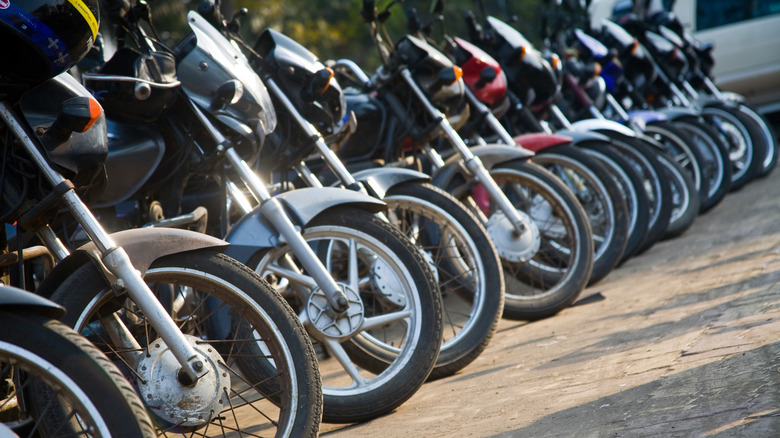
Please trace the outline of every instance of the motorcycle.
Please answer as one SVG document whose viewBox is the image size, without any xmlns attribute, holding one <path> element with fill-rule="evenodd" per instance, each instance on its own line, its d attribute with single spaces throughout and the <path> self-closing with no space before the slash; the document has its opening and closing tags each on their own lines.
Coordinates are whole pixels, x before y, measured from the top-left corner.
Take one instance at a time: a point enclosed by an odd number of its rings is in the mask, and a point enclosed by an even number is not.
<svg viewBox="0 0 780 438">
<path fill-rule="evenodd" d="M 685 55 L 670 41 L 662 36 L 651 32 L 635 17 L 624 17 L 621 24 L 606 19 L 602 23 L 602 29 L 595 35 L 609 46 L 619 47 L 620 53 L 626 56 L 632 52 L 623 49 L 626 43 L 637 44 L 638 49 L 645 53 L 645 63 L 642 68 L 645 81 L 617 89 L 617 101 L 635 108 L 662 108 L 668 105 L 677 105 L 673 111 L 665 110 L 664 113 L 675 119 L 679 117 L 688 118 L 692 115 L 700 115 L 714 131 L 716 138 L 725 143 L 732 166 L 732 177 L 730 190 L 735 190 L 741 187 L 756 176 L 762 168 L 764 157 L 767 156 L 766 146 L 747 115 L 740 113 L 735 103 L 713 99 L 701 99 L 692 102 L 678 86 L 676 81 L 686 74 L 690 65 Z M 666 36 L 672 36 L 670 31 Z"/>
<path fill-rule="evenodd" d="M 103 109 L 81 84 L 64 72 L 84 56 L 96 35 L 97 23 L 88 20 L 86 25 L 55 28 L 83 42 L 83 51 L 73 50 L 71 57 L 49 69 L 26 71 L 29 66 L 18 62 L 3 64 L 3 91 L 0 106 L 0 129 L 3 140 L 3 193 L 0 214 L 5 224 L 16 224 L 16 255 L 21 259 L 18 278 L 26 278 L 23 244 L 32 233 L 42 242 L 55 264 L 39 284 L 25 285 L 68 310 L 61 321 L 89 339 L 130 378 L 161 434 L 178 430 L 215 432 L 222 427 L 241 430 L 241 411 L 264 412 L 277 436 L 315 435 L 319 427 L 321 403 L 320 382 L 310 342 L 305 338 L 302 326 L 289 307 L 255 273 L 223 254 L 227 242 L 184 230 L 140 229 L 111 234 L 102 227 L 89 207 L 105 188 L 106 121 Z M 78 223 L 89 243 L 70 251 L 50 226 L 66 216 Z M 30 53 L 40 40 L 28 40 L 30 33 L 12 31 L 14 46 Z M 39 20 L 87 17 L 86 10 L 78 14 L 67 12 L 37 16 Z M 220 317 L 223 334 L 206 330 L 211 320 Z M 90 2 L 89 16 L 93 17 L 98 5 Z M 166 304 L 160 301 L 164 293 L 170 299 Z M 45 56 L 39 61 L 51 64 Z"/>
<path fill-rule="evenodd" d="M 254 69 L 267 85 L 277 112 L 278 125 L 261 149 L 257 167 L 263 175 L 292 182 L 294 186 L 320 187 L 329 182 L 382 199 L 389 207 L 383 216 L 414 242 L 435 269 L 444 307 L 444 337 L 437 362 L 428 380 L 451 375 L 472 362 L 487 346 L 503 310 L 504 282 L 499 259 L 482 224 L 455 198 L 431 184 L 429 175 L 407 169 L 393 168 L 362 169 L 352 174 L 333 152 L 354 130 L 356 119 L 347 114 L 344 93 L 329 68 L 322 64 L 313 53 L 285 35 L 270 29 L 261 33 L 251 48 L 235 33 L 228 30 L 234 27 L 229 24 L 221 27 L 221 31 L 240 44 Z"/>
<path fill-rule="evenodd" d="M 146 4 L 140 1 L 131 7 L 117 7 L 111 17 L 121 30 L 140 43 L 135 51 L 125 44 L 98 72 L 86 73 L 82 77 L 106 107 L 115 137 L 108 160 L 109 173 L 130 161 L 147 165 L 138 167 L 131 184 L 110 187 L 100 204 L 104 213 L 128 227 L 196 226 L 231 243 L 226 252 L 271 282 L 277 294 L 293 306 L 311 339 L 326 352 L 319 366 L 339 376 L 336 384 L 324 385 L 323 419 L 329 422 L 362 421 L 390 411 L 408 399 L 424 382 L 435 364 L 442 335 L 441 302 L 430 266 L 403 235 L 374 214 L 385 209 L 384 203 L 367 195 L 336 188 L 305 188 L 273 194 L 253 167 L 268 135 L 277 125 L 276 113 L 265 86 L 242 53 L 199 13 L 191 10 L 187 17 L 192 32 L 169 51 L 141 27 L 150 13 Z M 147 83 L 131 65 L 149 57 L 164 57 L 168 74 Z M 150 88 L 149 99 L 139 99 L 134 90 L 146 83 Z M 124 62 L 132 49 L 132 63 Z M 126 207 L 136 214 L 122 214 Z M 148 161 L 149 153 L 160 158 Z M 206 11 L 212 4 L 198 7 Z"/>
<path fill-rule="evenodd" d="M 515 105 L 516 113 L 508 115 L 510 123 L 513 117 L 521 122 L 530 118 L 531 107 L 542 117 L 547 117 L 548 113 L 568 131 L 594 131 L 609 137 L 612 146 L 619 149 L 621 153 L 632 161 L 647 182 L 648 196 L 653 202 L 648 230 L 636 253 L 643 252 L 663 236 L 669 237 L 679 234 L 691 225 L 699 210 L 699 197 L 690 178 L 671 157 L 666 154 L 666 147 L 648 136 L 612 121 L 600 119 L 590 119 L 571 123 L 555 103 L 560 91 L 562 65 L 556 55 L 552 57 L 553 63 L 548 62 L 516 29 L 493 17 L 486 17 L 484 27 L 471 26 L 472 41 L 497 59 L 507 73 L 515 98 L 522 105 Z M 521 96 L 530 96 L 526 103 Z"/>
<path fill-rule="evenodd" d="M 2 285 L 0 290 L 0 410 L 3 414 L 0 431 L 4 436 L 62 436 L 66 434 L 78 434 L 83 436 L 146 437 L 155 436 L 151 421 L 139 398 L 116 367 L 98 350 L 83 338 L 57 319 L 65 313 L 65 309 L 39 296 L 15 287 Z M 15 257 L 11 256 L 4 261 L 12 263 Z"/>
<path fill-rule="evenodd" d="M 390 15 L 389 6 L 378 14 L 373 2 L 365 1 L 361 11 L 384 63 L 370 79 L 352 60 L 336 60 L 333 66 L 342 81 L 355 87 L 347 96 L 348 108 L 354 111 L 358 119 L 357 129 L 338 150 L 339 157 L 348 164 L 359 163 L 367 164 L 378 158 L 390 166 L 412 166 L 432 173 L 433 183 L 456 195 L 482 220 L 502 260 L 507 286 L 503 316 L 521 319 L 536 319 L 554 314 L 573 302 L 587 283 L 592 268 L 593 244 L 590 230 L 582 208 L 568 189 L 546 170 L 527 161 L 532 152 L 504 145 L 489 145 L 469 148 L 455 130 L 469 117 L 467 107 L 461 105 L 464 87 L 459 69 L 441 52 L 423 40 L 408 34 L 394 44 L 382 36 L 385 21 Z M 454 148 L 445 160 L 436 148 Z"/>
<path fill-rule="evenodd" d="M 534 163 L 542 165 L 556 175 L 574 193 L 588 215 L 594 241 L 594 260 L 592 272 L 588 284 L 592 285 L 605 277 L 619 262 L 627 245 L 629 221 L 627 206 L 617 182 L 613 180 L 607 169 L 585 153 L 572 146 L 574 140 L 567 136 L 542 133 L 525 134 L 518 136 L 511 136 L 487 105 L 499 107 L 498 111 L 505 111 L 501 107 L 508 103 L 506 77 L 498 63 L 484 51 L 460 38 L 443 35 L 443 52 L 449 55 L 463 70 L 466 97 L 471 110 L 469 120 L 458 131 L 467 143 L 480 144 L 494 142 L 523 147 L 534 152 Z M 412 31 L 426 29 L 420 34 L 430 34 L 431 25 L 414 20 Z M 443 1 L 438 0 L 433 9 L 437 13 L 443 9 Z M 415 12 L 407 12 L 414 18 Z"/>
</svg>

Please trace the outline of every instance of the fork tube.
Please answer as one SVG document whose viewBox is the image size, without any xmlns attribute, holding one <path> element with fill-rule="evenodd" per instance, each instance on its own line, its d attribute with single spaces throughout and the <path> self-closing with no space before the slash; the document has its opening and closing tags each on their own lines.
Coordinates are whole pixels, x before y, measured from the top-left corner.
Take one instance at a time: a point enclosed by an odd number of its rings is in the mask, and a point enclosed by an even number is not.
<svg viewBox="0 0 780 438">
<path fill-rule="evenodd" d="M 572 124 L 557 105 L 553 104 L 549 106 L 552 113 L 556 118 L 564 127 L 566 129 L 572 129 Z"/>
<path fill-rule="evenodd" d="M 607 93 L 606 96 L 607 102 L 618 115 L 622 121 L 629 121 L 629 115 L 620 103 L 616 99 L 611 93 Z"/>
<path fill-rule="evenodd" d="M 117 285 L 126 288 L 128 294 L 149 318 L 151 324 L 161 337 L 191 380 L 196 381 L 206 371 L 197 353 L 143 280 L 139 271 L 134 268 L 128 255 L 122 247 L 116 245 L 72 188 L 61 195 L 65 204 L 99 250 L 104 264 L 112 274 L 118 278 Z M 0 115 L 12 130 L 48 180 L 54 186 L 65 183 L 66 179 L 51 167 L 40 152 L 37 146 L 27 134 L 6 102 L 0 102 Z"/>
<path fill-rule="evenodd" d="M 343 312 L 349 306 L 346 297 L 336 282 L 294 225 L 290 219 L 282 204 L 278 199 L 271 197 L 265 186 L 259 178 L 233 148 L 229 147 L 224 151 L 229 162 L 247 184 L 248 188 L 255 193 L 262 201 L 260 209 L 264 217 L 272 223 L 278 233 L 284 238 L 308 273 L 313 277 L 317 284 L 324 292 L 332 308 L 338 312 Z"/>
<path fill-rule="evenodd" d="M 261 179 L 238 154 L 227 139 L 208 119 L 194 102 L 189 101 L 190 106 L 194 113 L 209 132 L 233 168 L 238 174 L 249 190 L 261 203 L 260 209 L 264 217 L 269 220 L 276 230 L 290 247 L 306 270 L 312 277 L 325 294 L 329 304 L 336 312 L 344 312 L 348 307 L 348 302 L 342 290 L 305 240 L 290 219 L 282 203 L 277 199 L 272 197 Z"/>
<path fill-rule="evenodd" d="M 483 115 L 490 126 L 503 142 L 509 145 L 521 147 L 514 139 L 490 110 L 484 103 L 479 100 L 469 87 L 465 87 L 465 92 L 471 106 L 475 107 L 478 114 Z"/>
<path fill-rule="evenodd" d="M 282 104 L 289 114 L 306 133 L 315 144 L 318 150 L 322 156 L 341 183 L 348 188 L 352 190 L 361 191 L 362 187 L 354 178 L 344 165 L 337 155 L 330 148 L 324 140 L 320 133 L 309 121 L 302 117 L 295 106 L 271 77 L 265 77 L 265 82 L 267 87 Z"/>
<path fill-rule="evenodd" d="M 70 254 L 67 248 L 56 235 L 52 229 L 47 225 L 37 230 L 36 229 L 36 234 L 49 250 L 56 262 L 60 262 Z"/>
<path fill-rule="evenodd" d="M 458 152 L 463 160 L 466 167 L 489 194 L 492 200 L 496 202 L 501 210 L 513 225 L 514 233 L 519 236 L 526 231 L 526 227 L 517 211 L 506 196 L 501 190 L 481 161 L 469 148 L 448 121 L 445 115 L 438 110 L 429 100 L 415 82 L 408 68 L 403 66 L 400 72 L 412 91 L 417 95 L 418 99 L 426 108 L 430 114 L 439 120 L 439 126 L 451 144 Z"/>
</svg>

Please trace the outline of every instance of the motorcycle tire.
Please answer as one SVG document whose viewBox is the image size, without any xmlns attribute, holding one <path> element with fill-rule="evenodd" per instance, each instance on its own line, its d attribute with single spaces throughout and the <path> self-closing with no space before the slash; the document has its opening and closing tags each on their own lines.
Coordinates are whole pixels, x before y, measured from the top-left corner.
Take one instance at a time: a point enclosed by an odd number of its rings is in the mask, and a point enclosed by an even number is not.
<svg viewBox="0 0 780 438">
<path fill-rule="evenodd" d="M 330 423 L 348 423 L 366 421 L 389 412 L 402 404 L 423 385 L 436 364 L 443 335 L 442 302 L 432 269 L 419 250 L 390 223 L 365 210 L 348 207 L 329 209 L 312 219 L 302 231 L 304 238 L 320 257 L 330 273 L 348 296 L 350 307 L 343 319 L 331 320 L 325 311 L 324 294 L 316 289 L 316 283 L 301 271 L 292 272 L 297 266 L 289 246 L 284 244 L 257 253 L 247 264 L 265 278 L 288 300 L 299 315 L 307 315 L 305 325 L 317 348 L 322 348 L 319 365 L 323 379 L 323 421 Z"/>
<path fill-rule="evenodd" d="M 322 410 L 321 382 L 313 348 L 300 321 L 280 296 L 247 267 L 213 249 L 203 249 L 163 257 L 155 261 L 144 274 L 144 279 L 210 368 L 210 379 L 201 379 L 191 388 L 175 382 L 179 366 L 131 298 L 112 289 L 98 271 L 90 264 L 84 265 L 67 278 L 49 297 L 69 310 L 63 321 L 88 338 L 114 361 L 142 395 L 160 434 L 181 433 L 220 436 L 238 431 L 254 431 L 262 427 L 269 435 L 314 437 L 318 433 Z M 113 342 L 104 322 L 119 319 L 141 348 L 135 355 Z M 166 379 L 175 383 L 166 385 Z"/>
<path fill-rule="evenodd" d="M 738 190 L 758 175 L 763 166 L 763 161 L 767 154 L 760 130 L 756 127 L 748 117 L 737 110 L 728 106 L 722 105 L 718 106 L 705 106 L 701 112 L 706 122 L 720 134 L 728 146 L 729 150 L 729 157 L 732 164 L 732 179 L 730 189 L 732 191 Z"/>
<path fill-rule="evenodd" d="M 675 157 L 672 157 L 665 153 L 659 153 L 658 158 L 663 168 L 663 172 L 670 184 L 672 204 L 672 212 L 668 226 L 664 234 L 663 239 L 668 239 L 678 236 L 688 229 L 693 223 L 699 212 L 700 206 L 700 200 L 699 193 L 690 175 L 677 161 Z"/>
<path fill-rule="evenodd" d="M 661 239 L 666 232 L 672 213 L 671 189 L 668 181 L 664 178 L 662 165 L 658 160 L 657 155 L 663 151 L 657 150 L 638 139 L 617 137 L 612 138 L 612 144 L 640 175 L 650 203 L 650 214 L 648 228 L 642 241 L 635 251 L 636 256 L 646 251 Z"/>
<path fill-rule="evenodd" d="M 539 150 L 532 161 L 544 167 L 558 177 L 575 195 L 587 214 L 594 240 L 594 256 L 593 269 L 588 284 L 592 285 L 603 279 L 617 266 L 623 255 L 628 239 L 629 216 L 626 201 L 621 190 L 606 168 L 584 152 L 571 146 L 561 145 Z"/>
<path fill-rule="evenodd" d="M 4 426 L 18 436 L 38 436 L 59 437 L 70 436 L 131 438 L 156 436 L 151 420 L 138 396 L 117 368 L 104 355 L 85 339 L 61 322 L 42 315 L 19 309 L 3 309 L 0 314 L 0 411 L 4 412 L 0 432 Z"/>
<path fill-rule="evenodd" d="M 707 197 L 709 192 L 709 179 L 704 176 L 705 159 L 700 151 L 696 146 L 693 139 L 687 132 L 682 130 L 671 122 L 658 122 L 646 125 L 644 133 L 665 146 L 666 152 L 691 178 L 700 200 Z"/>
<path fill-rule="evenodd" d="M 639 175 L 628 160 L 624 158 L 620 152 L 607 144 L 599 142 L 582 142 L 577 145 L 581 150 L 596 160 L 608 169 L 621 190 L 622 197 L 626 200 L 629 216 L 629 222 L 628 237 L 625 250 L 619 262 L 618 266 L 626 261 L 635 254 L 648 229 L 650 214 L 650 203 L 643 183 Z"/>
<path fill-rule="evenodd" d="M 493 205 L 488 205 L 486 215 L 489 219 L 486 227 L 501 257 L 506 285 L 504 317 L 517 320 L 533 320 L 551 316 L 572 304 L 586 286 L 592 272 L 594 251 L 592 235 L 586 214 L 574 195 L 560 180 L 541 166 L 523 160 L 517 160 L 501 164 L 490 170 L 491 175 L 518 210 L 527 214 L 538 231 L 539 249 L 527 259 L 516 259 L 507 249 L 502 253 L 503 242 L 496 242 L 507 232 L 505 216 Z M 471 195 L 467 192 L 462 195 L 464 200 Z M 479 185 L 472 186 L 481 189 Z"/>
<path fill-rule="evenodd" d="M 777 136 L 775 131 L 771 124 L 763 115 L 759 113 L 749 106 L 744 104 L 739 104 L 738 108 L 741 114 L 745 115 L 752 120 L 761 133 L 766 153 L 762 166 L 757 175 L 758 178 L 766 177 L 776 166 L 778 159 L 778 149 Z"/>
<path fill-rule="evenodd" d="M 449 194 L 429 183 L 410 182 L 395 186 L 386 193 L 383 199 L 388 205 L 387 217 L 398 229 L 427 254 L 436 270 L 436 274 L 443 305 L 443 340 L 438 359 L 428 380 L 437 379 L 451 375 L 473 362 L 489 344 L 503 311 L 505 285 L 499 257 L 485 229 L 477 218 L 459 201 Z"/>
<path fill-rule="evenodd" d="M 704 160 L 702 171 L 703 177 L 708 180 L 708 190 L 701 199 L 700 213 L 706 212 L 721 202 L 730 189 L 732 168 L 729 160 L 727 146 L 717 134 L 713 128 L 700 120 L 687 118 L 672 123 L 690 135 L 693 144 L 700 152 Z"/>
</svg>

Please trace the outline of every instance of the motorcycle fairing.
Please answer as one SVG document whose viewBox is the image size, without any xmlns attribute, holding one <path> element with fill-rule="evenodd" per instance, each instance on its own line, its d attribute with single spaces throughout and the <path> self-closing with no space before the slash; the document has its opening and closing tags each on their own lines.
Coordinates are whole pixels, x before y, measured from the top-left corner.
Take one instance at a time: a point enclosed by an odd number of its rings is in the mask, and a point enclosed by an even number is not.
<svg viewBox="0 0 780 438">
<path fill-rule="evenodd" d="M 303 228 L 318 215 L 332 207 L 339 205 L 353 205 L 365 210 L 375 213 L 382 211 L 387 207 L 385 203 L 367 195 L 354 191 L 337 188 L 301 188 L 274 196 L 284 204 L 288 214 L 295 224 Z M 259 249 L 276 247 L 279 243 L 279 236 L 274 227 L 265 219 L 263 206 L 269 204 L 263 204 L 256 207 L 232 226 L 225 239 L 230 245 L 224 253 L 245 264 Z"/>
</svg>

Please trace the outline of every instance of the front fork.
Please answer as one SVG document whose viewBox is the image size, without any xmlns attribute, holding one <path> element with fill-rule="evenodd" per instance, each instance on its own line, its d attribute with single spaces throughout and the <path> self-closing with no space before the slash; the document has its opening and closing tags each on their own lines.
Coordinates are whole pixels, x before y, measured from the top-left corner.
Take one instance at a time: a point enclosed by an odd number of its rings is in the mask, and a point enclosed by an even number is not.
<svg viewBox="0 0 780 438">
<path fill-rule="evenodd" d="M 194 349 L 143 279 L 140 272 L 134 268 L 129 256 L 122 247 L 118 246 L 100 224 L 76 193 L 71 183 L 49 165 L 33 140 L 29 137 L 10 106 L 5 102 L 0 102 L 0 116 L 11 129 L 52 186 L 79 223 L 99 250 L 103 265 L 117 278 L 113 282 L 113 286 L 120 290 L 126 290 L 129 296 L 149 319 L 151 324 L 166 344 L 181 366 L 181 370 L 186 376 L 188 382 L 195 382 L 208 371 L 204 366 L 204 361 Z M 50 229 L 46 227 L 39 234 L 47 244 L 52 244 L 51 249 L 56 258 L 67 256 L 68 252 Z M 122 327 L 110 330 L 118 333 L 128 331 Z M 127 348 L 138 348 L 137 343 L 131 343 Z M 115 318 L 116 325 L 122 323 Z"/>
<path fill-rule="evenodd" d="M 337 313 L 342 313 L 348 309 L 349 304 L 344 293 L 290 219 L 281 202 L 270 194 L 262 180 L 239 155 L 220 131 L 216 129 L 199 108 L 190 101 L 191 108 L 209 132 L 218 145 L 218 149 L 224 154 L 228 161 L 252 194 L 260 204 L 260 211 L 290 247 L 302 265 L 324 293 L 331 308 Z"/>
<path fill-rule="evenodd" d="M 486 191 L 492 200 L 497 203 L 499 208 L 505 215 L 513 226 L 513 235 L 518 238 L 527 230 L 523 219 L 492 177 L 479 158 L 475 156 L 453 127 L 449 123 L 445 115 L 438 110 L 429 100 L 415 82 L 408 68 L 402 67 L 401 72 L 402 76 L 421 102 L 432 116 L 439 120 L 439 126 L 450 143 L 460 155 L 467 169 Z M 428 153 L 435 167 L 440 167 L 445 164 L 440 155 L 431 148 Z"/>
</svg>

